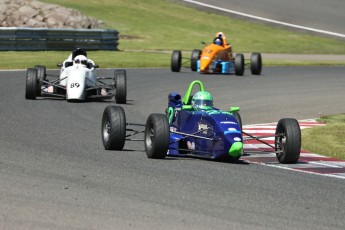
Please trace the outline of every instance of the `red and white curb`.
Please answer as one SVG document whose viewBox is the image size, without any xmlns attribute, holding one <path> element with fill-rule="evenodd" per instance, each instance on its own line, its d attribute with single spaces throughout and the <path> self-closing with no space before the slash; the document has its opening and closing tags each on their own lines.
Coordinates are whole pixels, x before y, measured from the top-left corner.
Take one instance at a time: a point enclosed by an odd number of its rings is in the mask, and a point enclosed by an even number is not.
<svg viewBox="0 0 345 230">
<path fill-rule="evenodd" d="M 268 146 L 255 140 L 244 141 L 244 150 L 245 154 L 240 158 L 250 163 L 263 164 L 268 166 L 286 169 L 327 176 L 345 179 L 345 161 L 323 156 L 313 153 L 301 150 L 300 158 L 296 164 L 280 164 L 277 159 L 274 150 Z M 243 131 L 255 136 L 265 136 L 275 134 L 276 124 L 278 123 L 270 123 L 268 124 L 248 125 L 243 127 Z M 309 120 L 303 120 L 299 121 L 300 127 L 302 129 L 318 126 L 323 126 L 324 124 L 319 123 L 316 121 L 311 119 Z M 274 146 L 274 137 L 261 139 Z"/>
</svg>

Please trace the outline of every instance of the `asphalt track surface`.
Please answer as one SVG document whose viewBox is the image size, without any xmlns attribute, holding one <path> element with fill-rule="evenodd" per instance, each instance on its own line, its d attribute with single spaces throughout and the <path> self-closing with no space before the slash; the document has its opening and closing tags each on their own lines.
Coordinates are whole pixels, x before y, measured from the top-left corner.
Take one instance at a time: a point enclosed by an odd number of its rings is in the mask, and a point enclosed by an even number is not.
<svg viewBox="0 0 345 230">
<path fill-rule="evenodd" d="M 102 102 L 69 103 L 64 100 L 52 99 L 25 100 L 25 71 L 0 71 L 0 124 L 0 229 L 344 229 L 345 221 L 344 180 L 308 174 L 242 162 L 238 163 L 218 162 L 189 158 L 168 158 L 164 160 L 153 160 L 146 157 L 142 142 L 126 142 L 124 151 L 104 151 L 101 139 L 101 118 L 104 108 L 115 103 L 110 101 Z M 167 103 L 167 94 L 172 91 L 184 93 L 191 80 L 199 79 L 203 81 L 207 90 L 214 94 L 216 106 L 225 109 L 231 106 L 240 106 L 244 124 L 271 122 L 283 117 L 294 117 L 299 119 L 314 118 L 321 112 L 329 114 L 344 112 L 345 67 L 277 67 L 265 68 L 262 76 L 251 76 L 248 71 L 244 77 L 228 76 L 202 75 L 185 70 L 181 73 L 172 73 L 167 69 L 128 69 L 128 103 L 123 105 L 129 122 L 144 123 L 149 113 L 162 113 Z M 99 75 L 112 76 L 113 70 L 99 69 Z"/>
<path fill-rule="evenodd" d="M 305 27 L 341 34 L 344 39 L 345 33 L 345 28 L 344 26 L 345 16 L 344 12 L 345 8 L 345 1 L 339 0 L 288 0 L 290 1 L 282 0 L 258 0 L 254 1 L 248 0 L 198 0 L 197 2 L 203 3 L 222 8 L 250 15 L 292 24 Z M 184 0 L 175 0 L 179 2 L 189 2 Z M 196 6 L 193 2 L 192 6 Z M 218 14 L 221 11 L 217 11 Z"/>
</svg>

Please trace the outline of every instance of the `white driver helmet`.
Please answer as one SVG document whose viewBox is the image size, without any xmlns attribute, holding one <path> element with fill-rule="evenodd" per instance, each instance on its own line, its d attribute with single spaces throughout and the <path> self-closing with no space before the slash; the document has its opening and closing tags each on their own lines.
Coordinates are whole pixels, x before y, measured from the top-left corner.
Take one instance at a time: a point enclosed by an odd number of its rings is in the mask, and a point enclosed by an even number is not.
<svg viewBox="0 0 345 230">
<path fill-rule="evenodd" d="M 87 57 L 83 55 L 79 55 L 75 57 L 73 61 L 75 63 L 73 64 L 78 64 L 87 65 L 88 61 Z"/>
</svg>

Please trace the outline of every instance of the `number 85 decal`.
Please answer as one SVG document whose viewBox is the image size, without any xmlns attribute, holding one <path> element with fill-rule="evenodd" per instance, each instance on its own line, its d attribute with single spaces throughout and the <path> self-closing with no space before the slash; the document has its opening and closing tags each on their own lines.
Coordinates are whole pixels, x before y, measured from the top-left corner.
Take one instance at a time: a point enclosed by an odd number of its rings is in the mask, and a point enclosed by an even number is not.
<svg viewBox="0 0 345 230">
<path fill-rule="evenodd" d="M 77 88 L 81 85 L 79 83 L 71 83 L 70 88 L 74 88 L 75 87 Z"/>
</svg>

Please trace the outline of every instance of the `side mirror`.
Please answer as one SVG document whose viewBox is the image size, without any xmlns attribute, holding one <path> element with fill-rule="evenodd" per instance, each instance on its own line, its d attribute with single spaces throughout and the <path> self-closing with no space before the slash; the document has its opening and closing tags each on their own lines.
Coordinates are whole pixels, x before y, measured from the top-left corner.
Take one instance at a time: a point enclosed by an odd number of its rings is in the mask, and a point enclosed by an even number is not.
<svg viewBox="0 0 345 230">
<path fill-rule="evenodd" d="M 240 111 L 240 107 L 230 107 L 229 111 L 231 112 L 231 113 Z"/>
<path fill-rule="evenodd" d="M 182 108 L 182 110 L 193 111 L 194 109 L 192 105 L 183 105 Z"/>
</svg>

